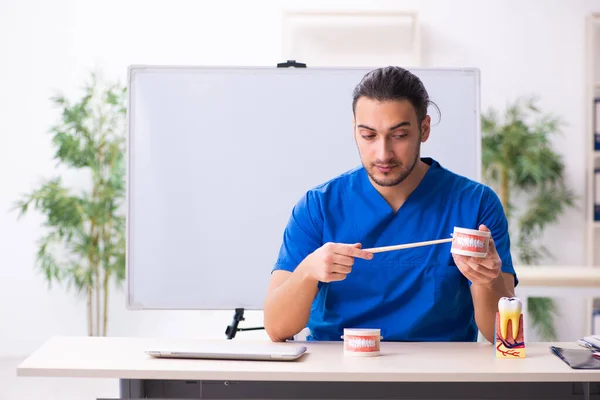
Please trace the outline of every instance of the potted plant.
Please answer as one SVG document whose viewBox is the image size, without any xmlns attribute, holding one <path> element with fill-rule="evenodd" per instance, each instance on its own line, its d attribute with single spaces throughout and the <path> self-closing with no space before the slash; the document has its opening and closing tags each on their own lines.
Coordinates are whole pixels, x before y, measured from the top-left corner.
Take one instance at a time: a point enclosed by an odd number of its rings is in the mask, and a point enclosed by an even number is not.
<svg viewBox="0 0 600 400">
<path fill-rule="evenodd" d="M 90 336 L 105 336 L 107 332 L 109 287 L 112 280 L 119 284 L 125 280 L 125 218 L 122 208 L 125 196 L 125 140 L 126 90 L 117 83 L 104 82 L 97 74 L 91 73 L 91 80 L 85 83 L 83 96 L 73 103 L 60 94 L 50 99 L 61 111 L 60 119 L 50 130 L 55 151 L 54 158 L 60 166 L 83 172 L 87 180 L 86 189 L 69 188 L 60 175 L 48 179 L 30 193 L 24 195 L 15 203 L 20 217 L 32 208 L 44 215 L 43 234 L 39 241 L 36 263 L 50 286 L 54 282 L 65 284 L 68 289 L 74 287 L 78 294 L 85 294 L 87 301 L 87 314 L 88 332 Z"/>
<path fill-rule="evenodd" d="M 561 155 L 553 150 L 550 138 L 560 132 L 561 120 L 550 114 L 542 114 L 537 105 L 536 97 L 520 98 L 508 105 L 502 119 L 493 108 L 482 115 L 482 155 L 484 180 L 497 191 L 508 219 L 514 246 L 513 255 L 522 265 L 538 265 L 543 258 L 553 257 L 549 250 L 538 242 L 548 224 L 556 223 L 560 215 L 569 207 L 573 207 L 575 198 L 573 192 L 567 186 L 564 175 L 565 167 Z M 530 297 L 527 303 L 527 309 L 533 328 L 537 330 L 541 338 L 552 340 L 557 338 L 552 318 L 557 314 L 556 306 L 551 298 L 539 297 Z M 514 203 L 525 204 L 524 208 Z"/>
</svg>

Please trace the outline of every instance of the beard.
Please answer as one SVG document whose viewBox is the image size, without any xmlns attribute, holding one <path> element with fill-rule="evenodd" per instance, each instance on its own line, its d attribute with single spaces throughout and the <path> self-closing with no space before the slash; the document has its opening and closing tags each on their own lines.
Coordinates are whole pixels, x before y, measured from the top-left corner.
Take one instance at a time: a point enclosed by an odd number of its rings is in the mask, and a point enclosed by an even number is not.
<svg viewBox="0 0 600 400">
<path fill-rule="evenodd" d="M 393 159 L 383 162 L 379 161 L 372 163 L 368 169 L 365 165 L 366 170 L 370 178 L 378 185 L 382 187 L 391 187 L 399 184 L 405 180 L 415 168 L 417 163 L 420 158 L 420 152 L 416 150 L 414 158 L 408 165 L 403 165 L 400 161 Z M 381 164 L 395 166 L 388 172 L 381 172 L 375 167 Z"/>
</svg>

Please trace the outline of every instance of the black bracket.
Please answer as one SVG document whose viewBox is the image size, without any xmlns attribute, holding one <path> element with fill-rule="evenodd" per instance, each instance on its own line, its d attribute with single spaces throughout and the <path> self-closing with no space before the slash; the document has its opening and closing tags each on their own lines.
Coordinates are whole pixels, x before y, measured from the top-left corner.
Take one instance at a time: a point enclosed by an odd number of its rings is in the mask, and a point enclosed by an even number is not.
<svg viewBox="0 0 600 400">
<path fill-rule="evenodd" d="M 295 61 L 297 60 L 288 60 L 285 62 L 279 63 L 277 64 L 277 68 L 287 68 L 291 67 L 300 68 L 306 68 L 306 64 L 304 63 L 300 63 Z"/>
<path fill-rule="evenodd" d="M 236 308 L 232 322 L 226 329 L 225 333 L 228 340 L 233 339 L 238 331 L 245 331 L 260 330 L 265 328 L 263 327 L 239 328 L 238 327 L 238 323 L 245 320 L 244 315 L 244 308 Z"/>
</svg>

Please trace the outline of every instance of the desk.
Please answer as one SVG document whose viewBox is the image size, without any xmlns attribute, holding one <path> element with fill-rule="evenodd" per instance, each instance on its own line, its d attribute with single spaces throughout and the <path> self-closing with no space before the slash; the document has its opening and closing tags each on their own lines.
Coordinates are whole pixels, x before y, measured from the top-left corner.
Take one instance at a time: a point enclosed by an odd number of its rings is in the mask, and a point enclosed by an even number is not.
<svg viewBox="0 0 600 400">
<path fill-rule="evenodd" d="M 344 356 L 341 342 L 307 342 L 308 353 L 294 362 L 187 360 L 153 359 L 143 353 L 146 348 L 176 343 L 180 345 L 195 339 L 56 337 L 46 342 L 18 367 L 18 376 L 55 377 L 91 377 L 120 379 L 122 399 L 138 398 L 275 399 L 500 399 L 600 399 L 600 370 L 573 370 L 549 351 L 549 343 L 529 343 L 527 349 L 527 358 L 506 360 L 494 358 L 494 347 L 487 343 L 404 343 L 382 342 L 382 356 L 370 358 L 356 358 Z M 574 343 L 558 343 L 559 347 L 577 347 Z"/>
</svg>

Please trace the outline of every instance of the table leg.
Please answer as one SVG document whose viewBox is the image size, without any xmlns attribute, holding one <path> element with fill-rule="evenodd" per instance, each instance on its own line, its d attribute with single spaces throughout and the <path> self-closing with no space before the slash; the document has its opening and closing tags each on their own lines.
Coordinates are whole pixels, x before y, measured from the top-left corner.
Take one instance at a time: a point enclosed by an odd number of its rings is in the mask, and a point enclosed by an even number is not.
<svg viewBox="0 0 600 400">
<path fill-rule="evenodd" d="M 584 400 L 590 400 L 590 383 L 588 382 L 582 382 L 583 390 L 583 394 Z"/>
<path fill-rule="evenodd" d="M 120 379 L 119 383 L 120 389 L 120 399 L 141 399 L 145 397 L 143 386 L 143 380 L 131 379 Z"/>
</svg>

